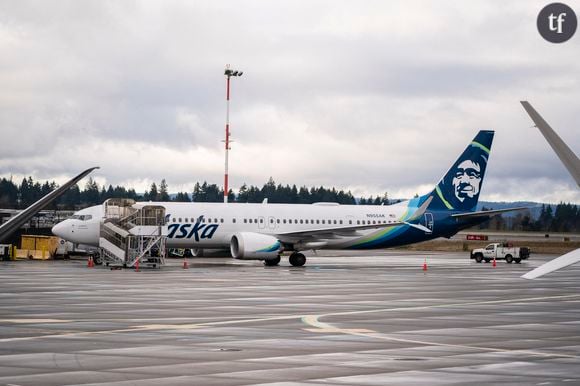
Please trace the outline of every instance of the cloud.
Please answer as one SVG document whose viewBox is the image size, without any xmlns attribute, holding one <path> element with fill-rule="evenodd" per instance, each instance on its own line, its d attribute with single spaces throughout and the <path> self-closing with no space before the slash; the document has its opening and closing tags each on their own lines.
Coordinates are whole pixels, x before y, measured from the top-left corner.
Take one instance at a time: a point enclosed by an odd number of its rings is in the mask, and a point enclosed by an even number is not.
<svg viewBox="0 0 580 386">
<path fill-rule="evenodd" d="M 559 46 L 544 42 L 534 24 L 542 2 L 505 2 L 500 5 L 481 1 L 467 3 L 414 1 L 402 3 L 366 1 L 361 2 L 249 1 L 242 2 L 64 1 L 45 3 L 23 1 L 0 4 L 0 126 L 7 145 L 0 154 L 0 174 L 63 180 L 88 166 L 101 165 L 97 178 L 104 183 L 127 184 L 142 192 L 151 182 L 166 179 L 171 190 L 191 189 L 196 181 L 222 182 L 225 109 L 224 64 L 243 70 L 244 76 L 232 80 L 231 122 L 233 139 L 230 168 L 232 185 L 263 184 L 271 175 L 279 183 L 334 186 L 365 195 L 389 192 L 391 197 L 424 192 L 436 183 L 479 129 L 495 129 L 496 137 L 482 198 L 580 202 L 579 191 L 518 103 L 522 99 L 530 100 L 575 151 L 580 147 L 577 133 L 580 63 L 577 59 L 580 40 L 576 37 Z"/>
</svg>

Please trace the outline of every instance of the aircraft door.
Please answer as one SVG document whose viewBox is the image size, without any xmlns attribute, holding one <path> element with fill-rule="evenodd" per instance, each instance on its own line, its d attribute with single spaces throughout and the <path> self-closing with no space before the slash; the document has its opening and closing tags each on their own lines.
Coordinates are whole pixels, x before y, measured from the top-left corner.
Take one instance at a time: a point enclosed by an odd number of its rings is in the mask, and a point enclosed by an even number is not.
<svg viewBox="0 0 580 386">
<path fill-rule="evenodd" d="M 425 232 L 427 233 L 431 233 L 433 232 L 434 224 L 433 214 L 431 213 L 425 213 L 424 216 L 424 226 L 430 230 L 430 232 Z"/>
<path fill-rule="evenodd" d="M 270 216 L 268 219 L 268 227 L 271 229 L 275 229 L 276 227 L 276 219 L 274 217 Z"/>
<path fill-rule="evenodd" d="M 266 221 L 264 217 L 259 217 L 258 220 L 258 228 L 261 229 L 265 229 L 266 225 Z"/>
</svg>

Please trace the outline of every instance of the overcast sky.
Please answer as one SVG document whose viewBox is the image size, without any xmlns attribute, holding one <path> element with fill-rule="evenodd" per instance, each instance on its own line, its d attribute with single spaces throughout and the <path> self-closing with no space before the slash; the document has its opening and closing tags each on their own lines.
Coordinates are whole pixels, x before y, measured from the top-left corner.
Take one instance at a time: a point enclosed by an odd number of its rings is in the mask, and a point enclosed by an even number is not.
<svg viewBox="0 0 580 386">
<path fill-rule="evenodd" d="M 428 193 L 481 128 L 497 131 L 480 199 L 484 200 L 580 201 L 578 188 L 518 102 L 528 99 L 578 155 L 580 145 L 580 32 L 564 44 L 548 44 L 536 31 L 536 17 L 547 1 L 231 1 L 0 1 L 0 127 L 2 135 L 0 175 L 20 181 L 23 176 L 61 182 L 93 165 L 102 167 L 93 175 L 100 184 L 124 185 L 142 191 L 165 177 L 171 191 L 191 191 L 196 180 L 223 184 L 225 104 L 225 64 L 244 71 L 243 77 L 232 80 L 230 182 L 235 191 L 243 183 L 262 185 L 271 175 L 278 183 L 350 189 L 356 196 L 387 193 L 393 198 Z M 565 1 L 580 15 L 580 1 Z"/>
</svg>

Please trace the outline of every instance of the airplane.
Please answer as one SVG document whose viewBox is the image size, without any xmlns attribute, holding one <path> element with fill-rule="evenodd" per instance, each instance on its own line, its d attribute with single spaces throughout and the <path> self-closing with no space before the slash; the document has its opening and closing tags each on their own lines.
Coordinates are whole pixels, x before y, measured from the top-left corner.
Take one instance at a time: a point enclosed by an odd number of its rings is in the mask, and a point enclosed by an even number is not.
<svg viewBox="0 0 580 386">
<path fill-rule="evenodd" d="M 27 222 L 39 212 L 67 191 L 68 189 L 94 170 L 100 167 L 92 167 L 82 172 L 55 190 L 38 200 L 27 208 L 21 211 L 16 215 L 0 226 L 0 242 L 7 238 L 18 229 Z"/>
<path fill-rule="evenodd" d="M 529 102 L 525 101 L 520 102 L 537 127 L 550 145 L 574 179 L 580 188 L 580 161 L 576 155 L 556 133 L 537 111 L 533 108 Z M 580 261 L 580 249 L 577 249 L 550 261 L 521 276 L 526 279 L 535 279 L 573 264 Z"/>
<path fill-rule="evenodd" d="M 483 181 L 495 131 L 481 130 L 475 137 L 432 191 L 427 194 L 392 205 L 377 206 L 361 205 L 340 205 L 336 203 L 291 204 L 245 203 L 212 203 L 138 202 L 132 205 L 135 210 L 152 205 L 164 208 L 166 214 L 163 233 L 167 235 L 166 248 L 228 249 L 234 259 L 263 260 L 266 266 L 279 265 L 281 252 L 290 252 L 289 263 L 293 266 L 303 266 L 307 260 L 302 252 L 309 250 L 334 249 L 345 249 L 356 250 L 385 248 L 415 243 L 441 237 L 449 238 L 461 230 L 482 223 L 498 213 L 528 209 L 519 207 L 496 210 L 475 211 Z M 104 219 L 106 202 L 102 205 L 90 207 L 76 212 L 72 217 L 53 226 L 52 233 L 71 242 L 99 246 L 100 226 Z"/>
</svg>

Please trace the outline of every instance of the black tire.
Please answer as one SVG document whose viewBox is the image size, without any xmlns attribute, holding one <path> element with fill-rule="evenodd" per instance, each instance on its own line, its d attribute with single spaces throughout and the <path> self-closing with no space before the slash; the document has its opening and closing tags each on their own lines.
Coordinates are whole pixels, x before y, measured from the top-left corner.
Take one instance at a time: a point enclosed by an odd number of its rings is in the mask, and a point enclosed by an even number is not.
<svg viewBox="0 0 580 386">
<path fill-rule="evenodd" d="M 516 264 L 520 264 L 522 260 L 521 258 L 515 258 L 514 260 Z"/>
<path fill-rule="evenodd" d="M 474 258 L 477 263 L 481 263 L 483 260 L 483 255 L 479 253 L 477 254 L 476 254 Z"/>
<path fill-rule="evenodd" d="M 263 261 L 264 266 L 278 266 L 281 260 L 280 256 L 278 256 L 276 257 L 271 259 L 267 259 Z"/>
<path fill-rule="evenodd" d="M 491 259 L 487 258 L 485 259 L 485 263 L 490 263 Z"/>
<path fill-rule="evenodd" d="M 103 261 L 100 255 L 94 255 L 93 258 L 93 263 L 96 265 L 102 265 L 103 263 Z"/>
<path fill-rule="evenodd" d="M 306 262 L 306 257 L 301 253 L 294 253 L 290 255 L 289 260 L 290 264 L 295 267 L 299 267 L 304 265 Z"/>
<path fill-rule="evenodd" d="M 505 259 L 506 263 L 510 264 L 514 262 L 513 256 L 508 254 L 508 255 L 505 256 Z"/>
</svg>

